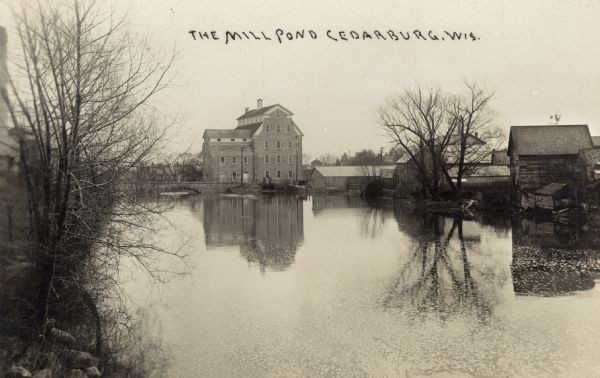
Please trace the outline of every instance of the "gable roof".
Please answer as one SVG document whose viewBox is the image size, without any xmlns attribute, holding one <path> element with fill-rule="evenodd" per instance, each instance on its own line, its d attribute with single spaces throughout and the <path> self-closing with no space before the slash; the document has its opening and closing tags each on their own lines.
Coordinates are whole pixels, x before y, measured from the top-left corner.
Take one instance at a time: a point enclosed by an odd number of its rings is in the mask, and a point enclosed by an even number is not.
<svg viewBox="0 0 600 378">
<path fill-rule="evenodd" d="M 381 168 L 384 172 L 388 169 L 394 171 L 395 166 L 329 166 L 316 166 L 315 169 L 317 171 L 322 175 L 326 177 L 355 177 L 367 176 L 374 172 L 378 176 Z"/>
<path fill-rule="evenodd" d="M 294 128 L 297 128 L 300 136 L 304 136 L 303 132 L 300 129 L 296 123 L 292 120 L 292 124 Z"/>
<path fill-rule="evenodd" d="M 468 133 L 466 142 L 468 146 L 471 145 L 478 144 L 482 145 L 487 143 L 481 139 L 477 136 L 470 133 Z M 449 142 L 450 145 L 455 145 L 460 144 L 460 135 L 455 135 L 453 136 L 452 136 Z"/>
<path fill-rule="evenodd" d="M 412 158 L 412 157 L 410 154 L 406 153 L 395 162 L 397 164 L 404 164 L 409 162 Z"/>
<path fill-rule="evenodd" d="M 248 138 L 252 137 L 253 133 L 251 130 L 247 130 L 241 129 L 243 130 L 233 129 L 206 129 L 204 133 L 204 137 L 213 138 Z"/>
<path fill-rule="evenodd" d="M 508 165 L 509 163 L 509 157 L 506 149 L 502 149 L 504 150 L 496 150 L 492 151 L 491 160 L 491 164 L 494 165 Z"/>
<path fill-rule="evenodd" d="M 405 164 L 413 160 L 413 156 L 416 157 L 414 158 L 419 157 L 421 152 L 416 148 L 411 148 L 409 153 L 408 151 L 404 151 L 404 155 L 399 158 L 395 163 L 396 164 Z"/>
<path fill-rule="evenodd" d="M 519 155 L 563 155 L 578 154 L 580 149 L 588 148 L 592 148 L 592 139 L 587 125 L 550 125 L 548 126 L 511 126 L 509 138 L 509 144 L 508 149 L 509 153 L 514 150 Z"/>
<path fill-rule="evenodd" d="M 266 106 L 256 109 L 250 110 L 246 112 L 236 119 L 239 120 L 264 114 L 277 107 L 281 108 L 284 111 L 292 115 L 293 113 L 281 105 L 279 104 L 273 104 L 275 105 Z"/>
</svg>

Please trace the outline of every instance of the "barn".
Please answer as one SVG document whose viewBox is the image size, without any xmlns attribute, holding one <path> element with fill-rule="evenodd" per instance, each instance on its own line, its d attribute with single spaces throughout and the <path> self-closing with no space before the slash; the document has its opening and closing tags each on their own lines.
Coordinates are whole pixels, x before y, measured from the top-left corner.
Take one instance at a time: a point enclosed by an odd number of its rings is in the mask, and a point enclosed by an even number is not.
<svg viewBox="0 0 600 378">
<path fill-rule="evenodd" d="M 575 167 L 580 150 L 592 148 L 592 139 L 587 125 L 552 125 L 550 126 L 512 126 L 510 130 L 508 152 L 510 164 L 511 184 L 515 191 L 534 191 L 552 183 L 575 183 Z"/>
</svg>

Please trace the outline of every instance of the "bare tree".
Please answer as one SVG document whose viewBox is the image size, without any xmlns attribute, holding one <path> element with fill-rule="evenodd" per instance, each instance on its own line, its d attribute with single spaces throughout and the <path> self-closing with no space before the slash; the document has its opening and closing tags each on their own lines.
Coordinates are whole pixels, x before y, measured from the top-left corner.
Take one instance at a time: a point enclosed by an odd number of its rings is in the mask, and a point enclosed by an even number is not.
<svg viewBox="0 0 600 378">
<path fill-rule="evenodd" d="M 144 236 L 151 233 L 152 217 L 160 213 L 159 209 L 138 201 L 128 193 L 125 179 L 130 169 L 150 154 L 166 134 L 163 120 L 149 103 L 150 99 L 166 87 L 173 57 L 162 60 L 150 50 L 148 44 L 136 38 L 127 31 L 124 18 L 103 12 L 97 2 L 75 0 L 69 3 L 39 2 L 16 11 L 19 43 L 22 49 L 11 79 L 11 91 L 6 97 L 13 122 L 18 131 L 21 157 L 29 200 L 32 249 L 32 264 L 40 282 L 35 303 L 38 329 L 52 316 L 52 304 L 76 292 L 71 298 L 83 298 L 97 322 L 101 320 L 95 305 L 103 294 L 103 287 L 94 284 L 116 280 L 114 270 L 119 266 L 119 256 L 128 255 L 152 272 L 153 251 L 166 252 Z"/>
<path fill-rule="evenodd" d="M 422 187 L 435 199 L 439 196 L 441 182 L 446 183 L 458 199 L 462 197 L 462 178 L 471 173 L 482 163 L 488 159 L 493 149 L 498 148 L 504 141 L 501 131 L 493 125 L 493 114 L 488 106 L 494 94 L 474 84 L 466 83 L 467 91 L 465 95 L 449 95 L 443 93 L 438 85 L 425 88 L 418 84 L 414 90 L 406 90 L 401 94 L 391 98 L 380 108 L 378 122 L 393 143 L 403 148 L 415 164 Z M 454 171 L 458 171 L 456 183 L 452 178 Z"/>
<path fill-rule="evenodd" d="M 454 189 L 456 198 L 462 198 L 462 179 L 467 175 L 474 173 L 479 166 L 490 159 L 492 151 L 501 147 L 505 141 L 502 131 L 493 124 L 494 115 L 489 106 L 494 93 L 473 83 L 465 82 L 466 94 L 452 97 L 448 107 L 449 116 L 456 128 L 455 135 L 451 143 L 451 147 L 446 155 L 446 164 L 447 170 L 456 167 L 456 183 Z"/>
<path fill-rule="evenodd" d="M 418 170 L 422 185 L 434 198 L 438 198 L 444 163 L 444 152 L 451 141 L 455 128 L 455 122 L 448 122 L 447 103 L 447 98 L 442 92 L 439 86 L 423 87 L 418 83 L 415 89 L 404 90 L 401 94 L 390 98 L 387 102 L 379 111 L 379 123 L 391 140 L 397 145 L 402 147 L 413 160 Z"/>
</svg>

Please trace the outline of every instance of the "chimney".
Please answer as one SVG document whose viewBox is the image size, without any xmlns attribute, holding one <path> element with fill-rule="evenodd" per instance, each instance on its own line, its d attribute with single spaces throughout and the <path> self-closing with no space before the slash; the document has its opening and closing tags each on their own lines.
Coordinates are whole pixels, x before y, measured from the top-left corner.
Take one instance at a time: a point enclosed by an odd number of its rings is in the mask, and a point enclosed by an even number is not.
<svg viewBox="0 0 600 378">
<path fill-rule="evenodd" d="M 262 107 L 263 100 L 262 99 L 258 99 L 257 102 L 257 109 L 261 109 Z"/>
<path fill-rule="evenodd" d="M 474 134 L 475 138 L 478 138 L 478 132 L 475 132 Z"/>
<path fill-rule="evenodd" d="M 249 111 L 249 107 L 246 107 L 245 109 L 245 113 L 247 113 Z"/>
</svg>

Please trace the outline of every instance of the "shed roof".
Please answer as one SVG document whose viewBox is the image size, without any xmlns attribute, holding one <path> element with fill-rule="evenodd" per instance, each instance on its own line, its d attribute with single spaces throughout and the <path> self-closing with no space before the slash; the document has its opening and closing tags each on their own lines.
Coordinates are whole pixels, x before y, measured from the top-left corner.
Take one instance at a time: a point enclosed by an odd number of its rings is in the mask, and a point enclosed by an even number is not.
<svg viewBox="0 0 600 378">
<path fill-rule="evenodd" d="M 583 149 L 580 152 L 580 158 L 584 163 L 589 164 L 600 164 L 600 147 L 593 147 L 595 148 Z"/>
<path fill-rule="evenodd" d="M 254 133 L 250 130 L 242 129 L 206 129 L 204 135 L 205 137 L 212 138 L 247 138 L 251 137 Z"/>
<path fill-rule="evenodd" d="M 550 125 L 546 126 L 511 126 L 509 141 L 509 153 L 514 149 L 518 155 L 565 155 L 578 154 L 580 149 L 592 147 L 592 139 L 587 125 Z"/>
<path fill-rule="evenodd" d="M 534 194 L 542 195 L 551 196 L 557 193 L 567 187 L 567 184 L 561 183 L 551 183 L 534 192 Z"/>
<path fill-rule="evenodd" d="M 236 127 L 236 130 L 249 130 L 254 134 L 262 124 L 262 122 L 258 122 L 254 123 Z"/>
<path fill-rule="evenodd" d="M 357 177 L 371 175 L 373 172 L 377 175 L 379 175 L 381 169 L 385 170 L 389 169 L 393 171 L 395 166 L 329 166 L 318 166 L 314 169 L 325 177 Z"/>
</svg>

